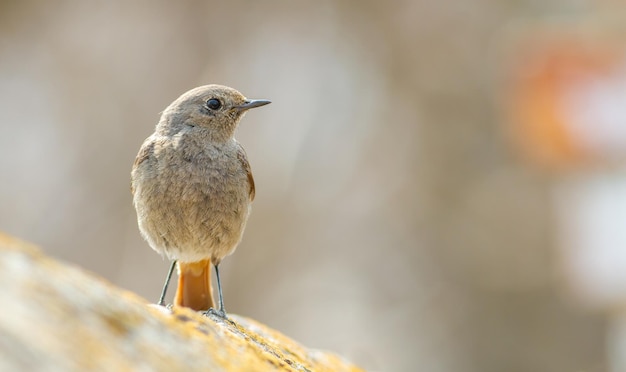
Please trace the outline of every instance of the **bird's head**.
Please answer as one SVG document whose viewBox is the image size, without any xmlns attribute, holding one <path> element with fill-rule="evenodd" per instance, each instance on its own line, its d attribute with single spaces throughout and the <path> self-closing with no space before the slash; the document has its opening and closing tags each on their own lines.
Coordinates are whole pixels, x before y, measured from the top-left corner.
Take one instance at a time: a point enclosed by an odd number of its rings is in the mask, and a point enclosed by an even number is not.
<svg viewBox="0 0 626 372">
<path fill-rule="evenodd" d="M 248 99 L 235 89 L 220 85 L 208 85 L 195 88 L 183 94 L 165 109 L 157 126 L 157 130 L 161 129 L 170 134 L 177 133 L 185 127 L 197 127 L 208 130 L 213 138 L 226 140 L 232 137 L 239 122 L 247 110 L 269 104 L 269 100 L 256 100 Z"/>
</svg>

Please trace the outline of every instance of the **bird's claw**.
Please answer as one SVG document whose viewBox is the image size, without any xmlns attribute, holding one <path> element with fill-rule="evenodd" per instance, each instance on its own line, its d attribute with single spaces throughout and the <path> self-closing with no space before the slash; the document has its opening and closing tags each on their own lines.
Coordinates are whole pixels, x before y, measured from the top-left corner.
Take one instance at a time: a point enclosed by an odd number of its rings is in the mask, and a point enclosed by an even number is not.
<svg viewBox="0 0 626 372">
<path fill-rule="evenodd" d="M 211 315 L 216 316 L 223 319 L 228 319 L 224 310 L 219 310 L 212 308 L 210 308 L 202 314 L 206 315 L 204 316 L 209 316 Z"/>
</svg>

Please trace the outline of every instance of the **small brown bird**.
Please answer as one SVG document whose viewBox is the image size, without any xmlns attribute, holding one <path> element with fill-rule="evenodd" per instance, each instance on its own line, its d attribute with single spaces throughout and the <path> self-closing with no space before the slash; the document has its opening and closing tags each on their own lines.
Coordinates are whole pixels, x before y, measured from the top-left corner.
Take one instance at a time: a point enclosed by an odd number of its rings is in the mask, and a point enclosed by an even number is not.
<svg viewBox="0 0 626 372">
<path fill-rule="evenodd" d="M 218 267 L 222 259 L 233 252 L 241 240 L 255 194 L 255 185 L 245 151 L 235 139 L 234 134 L 239 122 L 247 110 L 271 103 L 266 100 L 250 100 L 234 89 L 218 85 L 208 85 L 193 89 L 183 94 L 164 110 L 153 134 L 144 141 L 135 160 L 131 174 L 131 188 L 140 231 L 153 250 L 173 260 L 159 301 L 162 305 L 173 270 L 177 262 L 179 279 L 174 304 L 191 308 L 198 311 L 214 309 L 210 277 L 210 264 L 215 267 L 219 300 L 217 314 L 225 318 L 225 313 Z"/>
</svg>

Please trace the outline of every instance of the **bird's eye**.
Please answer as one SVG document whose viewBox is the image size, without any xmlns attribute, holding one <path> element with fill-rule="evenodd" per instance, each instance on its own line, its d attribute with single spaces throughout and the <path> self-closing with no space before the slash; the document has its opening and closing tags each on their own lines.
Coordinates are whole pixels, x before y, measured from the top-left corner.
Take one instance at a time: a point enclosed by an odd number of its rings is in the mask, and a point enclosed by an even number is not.
<svg viewBox="0 0 626 372">
<path fill-rule="evenodd" d="M 222 104 L 219 99 L 214 98 L 210 98 L 206 103 L 208 108 L 212 110 L 217 110 L 222 107 Z"/>
</svg>

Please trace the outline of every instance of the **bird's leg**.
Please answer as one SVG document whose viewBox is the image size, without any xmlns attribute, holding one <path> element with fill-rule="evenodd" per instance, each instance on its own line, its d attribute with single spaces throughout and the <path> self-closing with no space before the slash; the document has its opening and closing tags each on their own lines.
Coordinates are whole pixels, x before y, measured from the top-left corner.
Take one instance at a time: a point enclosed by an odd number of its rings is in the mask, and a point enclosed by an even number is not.
<svg viewBox="0 0 626 372">
<path fill-rule="evenodd" d="M 165 298 L 169 284 L 172 275 L 177 262 L 176 260 L 173 260 L 169 269 L 159 300 L 158 304 L 161 306 L 165 306 Z"/>
<path fill-rule="evenodd" d="M 219 264 L 215 264 L 214 266 L 216 275 L 217 282 L 218 292 L 219 310 L 218 308 L 217 310 L 212 308 L 208 310 L 205 314 L 209 313 L 225 319 L 227 318 L 226 313 L 224 307 L 222 291 L 220 278 L 219 271 L 219 267 L 218 269 Z"/>
<path fill-rule="evenodd" d="M 218 312 L 224 317 L 226 317 L 226 315 L 224 307 L 222 291 L 220 277 L 218 268 L 219 264 L 214 264 L 216 274 L 218 290 L 219 308 Z"/>
</svg>

